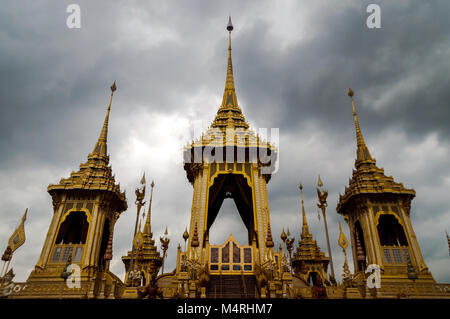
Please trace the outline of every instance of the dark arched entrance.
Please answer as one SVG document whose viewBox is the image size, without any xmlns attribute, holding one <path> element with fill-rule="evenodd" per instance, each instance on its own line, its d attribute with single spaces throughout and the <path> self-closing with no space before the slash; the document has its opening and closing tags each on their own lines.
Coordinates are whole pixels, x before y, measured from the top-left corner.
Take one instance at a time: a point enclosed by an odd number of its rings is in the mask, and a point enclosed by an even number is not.
<svg viewBox="0 0 450 319">
<path fill-rule="evenodd" d="M 207 226 L 206 233 L 208 234 L 210 229 L 216 218 L 225 198 L 233 198 L 239 213 L 245 226 L 248 231 L 248 243 L 251 243 L 254 236 L 254 215 L 253 208 L 252 191 L 248 184 L 246 179 L 243 175 L 237 174 L 220 174 L 215 178 L 213 186 L 210 187 L 209 192 L 209 201 L 207 219 Z"/>
</svg>

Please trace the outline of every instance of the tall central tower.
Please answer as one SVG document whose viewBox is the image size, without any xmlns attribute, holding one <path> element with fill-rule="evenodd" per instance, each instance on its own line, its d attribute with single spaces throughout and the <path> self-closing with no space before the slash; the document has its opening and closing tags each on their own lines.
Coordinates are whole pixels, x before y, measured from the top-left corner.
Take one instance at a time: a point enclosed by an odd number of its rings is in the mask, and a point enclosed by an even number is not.
<svg viewBox="0 0 450 319">
<path fill-rule="evenodd" d="M 225 87 L 222 102 L 210 127 L 198 140 L 194 141 L 185 148 L 184 155 L 184 167 L 187 177 L 194 189 L 188 242 L 191 252 L 201 255 L 209 237 L 209 230 L 215 219 L 225 198 L 232 198 L 235 202 L 241 217 L 248 231 L 248 243 L 259 249 L 260 259 L 266 253 L 267 241 L 272 248 L 273 242 L 267 239 L 270 226 L 270 219 L 267 195 L 267 185 L 274 169 L 277 153 L 274 147 L 260 138 L 249 126 L 238 104 L 234 82 L 231 52 L 231 32 L 233 28 L 230 17 L 227 29 L 229 33 L 228 62 Z"/>
</svg>

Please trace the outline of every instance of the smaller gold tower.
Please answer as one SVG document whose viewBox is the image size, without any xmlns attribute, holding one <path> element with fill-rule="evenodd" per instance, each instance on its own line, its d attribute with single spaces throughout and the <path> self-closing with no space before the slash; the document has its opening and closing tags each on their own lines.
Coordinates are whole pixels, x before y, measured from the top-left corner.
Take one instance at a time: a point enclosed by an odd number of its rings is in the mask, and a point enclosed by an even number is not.
<svg viewBox="0 0 450 319">
<path fill-rule="evenodd" d="M 361 273 L 363 278 L 368 265 L 378 265 L 381 270 L 381 287 L 378 295 L 394 297 L 396 288 L 400 289 L 413 284 L 421 289 L 426 289 L 435 282 L 423 258 L 410 218 L 411 201 L 415 196 L 415 191 L 404 187 L 402 183 L 395 182 L 392 176 L 386 176 L 383 169 L 378 168 L 365 143 L 358 121 L 353 98 L 354 92 L 350 88 L 347 95 L 351 98 L 356 133 L 357 147 L 357 154 L 355 162 L 355 169 L 344 194 L 340 195 L 337 207 L 337 212 L 343 215 L 350 228 L 351 242 L 355 273 Z"/>
<path fill-rule="evenodd" d="M 127 255 L 122 257 L 122 260 L 125 266 L 126 271 L 125 282 L 127 286 L 132 288 L 126 288 L 123 298 L 136 297 L 138 292 L 137 287 L 146 287 L 157 275 L 162 264 L 162 258 L 155 245 L 155 241 L 151 229 L 151 210 L 153 190 L 155 185 L 152 180 L 151 186 L 151 190 L 148 211 L 144 228 L 142 231 L 140 226 L 133 240 L 133 246 L 131 251 L 129 251 Z"/>
<path fill-rule="evenodd" d="M 59 184 L 49 185 L 48 191 L 53 201 L 53 217 L 38 262 L 29 277 L 25 287 L 14 297 L 23 298 L 109 298 L 120 296 L 122 285 L 121 280 L 109 271 L 109 264 L 112 257 L 112 246 L 114 226 L 121 213 L 127 209 L 127 204 L 125 194 L 115 182 L 107 153 L 107 138 L 109 117 L 113 95 L 116 88 L 115 82 L 111 87 L 111 96 L 103 126 L 98 139 L 92 152 L 88 156 L 88 161 L 80 165 L 79 171 L 71 173 L 69 178 L 61 179 Z"/>
<path fill-rule="evenodd" d="M 329 263 L 329 259 L 321 250 L 317 243 L 313 238 L 308 225 L 303 198 L 303 187 L 300 183 L 299 187 L 301 195 L 302 223 L 302 230 L 301 237 L 296 250 L 293 255 L 292 262 L 292 266 L 295 274 L 300 277 L 312 287 L 323 287 L 330 284 L 327 275 L 327 268 Z"/>
</svg>

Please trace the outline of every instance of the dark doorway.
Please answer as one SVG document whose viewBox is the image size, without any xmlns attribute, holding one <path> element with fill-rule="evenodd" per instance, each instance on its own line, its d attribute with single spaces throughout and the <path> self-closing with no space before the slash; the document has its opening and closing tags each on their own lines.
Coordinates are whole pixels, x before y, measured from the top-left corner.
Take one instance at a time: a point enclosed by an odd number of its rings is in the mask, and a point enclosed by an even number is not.
<svg viewBox="0 0 450 319">
<path fill-rule="evenodd" d="M 408 246 L 408 244 L 404 230 L 402 225 L 400 224 L 395 216 L 390 214 L 382 214 L 379 218 L 379 222 L 377 226 L 378 234 L 379 234 L 380 242 L 382 246 Z"/>
<path fill-rule="evenodd" d="M 254 233 L 254 223 L 252 195 L 252 190 L 249 186 L 246 179 L 243 175 L 233 174 L 220 174 L 215 178 L 213 186 L 209 190 L 209 201 L 207 223 L 207 233 L 209 233 L 210 228 L 214 222 L 223 203 L 226 198 L 233 198 L 240 216 L 247 230 L 248 243 L 251 243 Z"/>
<path fill-rule="evenodd" d="M 56 240 L 55 244 L 85 244 L 89 225 L 85 212 L 77 211 L 73 211 L 66 217 L 65 221 L 61 224 Z"/>
</svg>

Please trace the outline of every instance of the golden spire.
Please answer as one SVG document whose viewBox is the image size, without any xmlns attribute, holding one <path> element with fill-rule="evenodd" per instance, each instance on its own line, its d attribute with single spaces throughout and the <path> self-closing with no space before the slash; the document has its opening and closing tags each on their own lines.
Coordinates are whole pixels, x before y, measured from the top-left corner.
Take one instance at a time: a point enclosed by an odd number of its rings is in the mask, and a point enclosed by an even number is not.
<svg viewBox="0 0 450 319">
<path fill-rule="evenodd" d="M 311 237 L 311 235 L 307 221 L 306 216 L 304 205 L 303 194 L 303 185 L 301 184 L 300 183 L 299 187 L 301 195 L 302 213 L 303 224 L 302 225 L 302 232 L 301 237 L 303 238 L 307 237 Z"/>
<path fill-rule="evenodd" d="M 147 216 L 145 224 L 143 233 L 148 234 L 151 236 L 152 236 L 151 229 L 151 209 L 152 199 L 153 189 L 155 185 L 154 181 L 153 180 L 150 186 L 151 186 L 151 191 Z M 145 177 L 143 177 L 144 181 L 145 184 Z"/>
<path fill-rule="evenodd" d="M 365 143 L 360 127 L 356 112 L 355 104 L 353 99 L 354 93 L 351 88 L 349 88 L 348 93 L 348 95 L 351 99 L 352 103 L 353 113 L 355 125 L 356 134 L 357 142 L 357 157 L 356 161 L 358 165 L 360 161 L 368 160 L 372 160 L 372 158 L 368 149 Z"/>
<path fill-rule="evenodd" d="M 229 21 L 227 27 L 228 32 L 229 30 L 229 36 L 228 57 L 228 64 L 227 69 L 226 80 L 225 91 L 230 90 L 235 91 L 234 82 L 231 53 L 231 32 L 234 28 L 231 21 L 231 16 L 229 16 Z M 224 97 L 225 99 L 225 95 L 224 93 Z"/>
<path fill-rule="evenodd" d="M 111 106 L 114 92 L 117 88 L 116 89 L 116 84 L 115 81 L 111 87 L 110 86 L 111 91 L 111 95 L 109 104 L 102 129 L 100 135 L 96 144 L 93 150 L 92 154 L 101 155 L 99 156 L 107 157 L 107 141 L 108 125 Z"/>
<path fill-rule="evenodd" d="M 216 117 L 211 126 L 214 127 L 218 127 L 224 129 L 227 127 L 239 127 L 247 129 L 249 126 L 247 123 L 237 102 L 237 97 L 235 91 L 234 79 L 233 72 L 231 50 L 231 32 L 234 28 L 231 21 L 231 17 L 230 15 L 227 27 L 229 34 L 228 61 L 226 79 L 225 88 L 222 103 L 216 116 Z"/>
<path fill-rule="evenodd" d="M 321 187 L 323 187 L 323 183 L 321 179 L 320 174 L 318 176 L 318 185 L 319 189 Z"/>
</svg>

